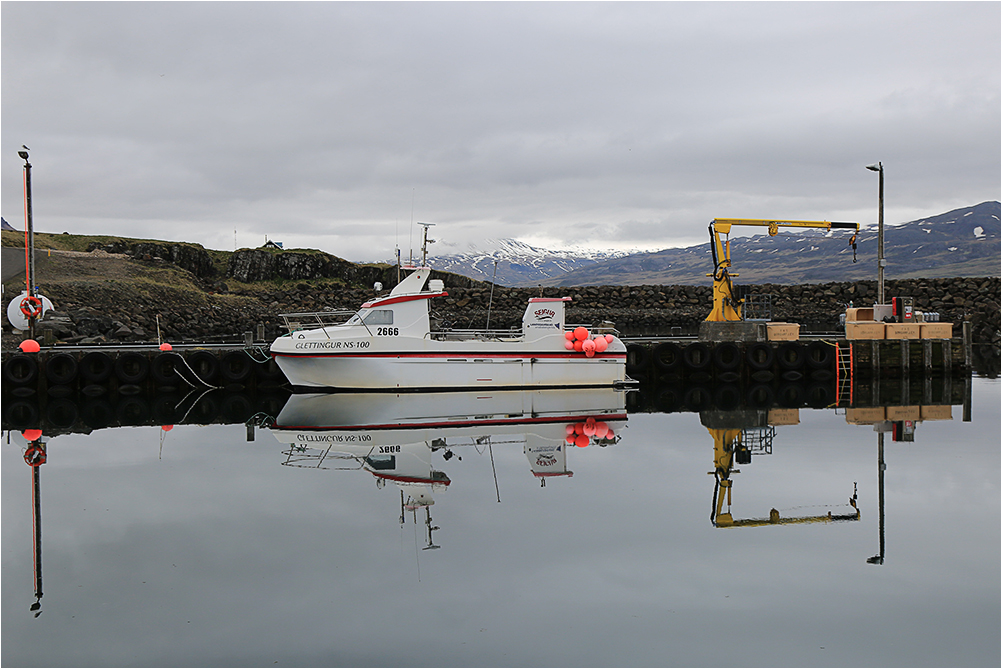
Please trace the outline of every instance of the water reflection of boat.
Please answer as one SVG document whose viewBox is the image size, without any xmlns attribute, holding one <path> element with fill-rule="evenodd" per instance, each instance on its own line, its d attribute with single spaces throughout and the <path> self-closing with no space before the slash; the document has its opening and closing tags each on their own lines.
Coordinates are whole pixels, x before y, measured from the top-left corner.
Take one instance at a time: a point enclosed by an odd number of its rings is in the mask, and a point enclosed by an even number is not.
<svg viewBox="0 0 1003 670">
<path fill-rule="evenodd" d="M 608 445 L 616 443 L 626 423 L 625 392 L 611 388 L 560 391 L 516 391 L 398 394 L 311 394 L 290 396 L 270 430 L 279 442 L 289 445 L 283 465 L 298 467 L 365 470 L 375 478 L 379 489 L 390 483 L 401 490 L 402 512 L 425 510 L 426 548 L 433 548 L 430 507 L 435 501 L 433 496 L 446 490 L 452 481 L 440 466 L 469 447 L 480 453 L 487 451 L 493 463 L 493 447 L 522 448 L 533 474 L 544 485 L 549 477 L 573 475 L 567 464 L 567 451 L 571 446 Z"/>
</svg>

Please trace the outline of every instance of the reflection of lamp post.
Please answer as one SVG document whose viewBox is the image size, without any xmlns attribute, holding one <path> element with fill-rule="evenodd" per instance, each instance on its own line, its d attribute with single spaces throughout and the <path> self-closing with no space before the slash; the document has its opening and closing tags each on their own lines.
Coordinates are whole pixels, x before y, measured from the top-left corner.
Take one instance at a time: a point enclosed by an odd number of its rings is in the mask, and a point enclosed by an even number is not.
<svg viewBox="0 0 1003 670">
<path fill-rule="evenodd" d="M 885 304 L 884 281 L 884 270 L 886 262 L 884 255 L 883 203 L 883 186 L 884 182 L 883 169 L 883 164 L 880 162 L 875 165 L 869 165 L 865 167 L 869 170 L 878 172 L 879 176 L 879 199 L 878 224 L 878 304 Z"/>
<path fill-rule="evenodd" d="M 884 502 L 884 473 L 886 466 L 884 460 L 884 432 L 878 432 L 878 493 L 879 515 L 879 554 L 867 559 L 867 563 L 880 565 L 884 563 L 885 551 Z"/>
</svg>

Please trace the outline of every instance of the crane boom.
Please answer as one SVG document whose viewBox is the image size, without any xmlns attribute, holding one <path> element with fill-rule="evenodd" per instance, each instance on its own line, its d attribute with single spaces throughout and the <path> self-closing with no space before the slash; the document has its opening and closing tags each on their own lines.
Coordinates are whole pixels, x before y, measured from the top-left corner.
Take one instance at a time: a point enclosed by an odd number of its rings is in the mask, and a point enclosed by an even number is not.
<svg viewBox="0 0 1003 670">
<path fill-rule="evenodd" d="M 754 226 L 767 227 L 769 236 L 776 236 L 780 227 L 838 229 L 854 230 L 854 234 L 850 239 L 850 244 L 854 250 L 854 263 L 856 259 L 856 234 L 861 224 L 849 222 L 813 221 L 799 220 L 726 219 L 714 219 L 709 226 L 714 267 L 714 272 L 706 276 L 713 277 L 713 308 L 706 321 L 741 321 L 744 299 L 737 299 L 733 296 L 731 278 L 739 275 L 728 272 L 731 266 L 730 249 L 730 241 L 720 237 L 729 235 L 733 226 Z"/>
</svg>

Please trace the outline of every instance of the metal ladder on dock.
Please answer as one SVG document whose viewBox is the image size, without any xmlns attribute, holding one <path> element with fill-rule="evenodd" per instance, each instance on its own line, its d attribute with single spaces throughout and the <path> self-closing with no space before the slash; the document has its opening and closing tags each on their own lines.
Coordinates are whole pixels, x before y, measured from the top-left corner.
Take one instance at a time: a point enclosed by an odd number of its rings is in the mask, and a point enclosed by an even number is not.
<svg viewBox="0 0 1003 670">
<path fill-rule="evenodd" d="M 845 407 L 852 404 L 853 398 L 853 347 L 852 342 L 841 343 L 837 341 L 836 345 L 836 380 L 837 394 L 836 407 Z"/>
</svg>

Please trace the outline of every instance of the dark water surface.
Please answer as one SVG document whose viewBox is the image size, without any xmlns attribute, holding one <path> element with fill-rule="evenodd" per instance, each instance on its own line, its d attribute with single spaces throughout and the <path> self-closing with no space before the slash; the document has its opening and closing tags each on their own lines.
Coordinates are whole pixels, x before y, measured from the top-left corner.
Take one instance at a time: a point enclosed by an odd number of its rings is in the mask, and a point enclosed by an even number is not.
<svg viewBox="0 0 1003 670">
<path fill-rule="evenodd" d="M 911 442 L 867 424 L 851 425 L 843 411 L 802 409 L 749 432 L 745 444 L 757 439 L 750 463 L 735 459 L 728 528 L 727 486 L 716 482 L 714 426 L 728 421 L 695 413 L 640 413 L 609 421 L 615 436 L 557 450 L 566 422 L 488 425 L 478 429 L 423 428 L 416 431 L 333 431 L 327 442 L 295 423 L 289 434 L 257 427 L 250 442 L 244 425 L 117 428 L 51 438 L 39 474 L 44 594 L 35 612 L 33 472 L 23 459 L 24 442 L 16 432 L 2 446 L 2 664 L 9 666 L 1000 666 L 1001 433 L 999 380 L 975 379 L 971 422 L 963 422 L 960 405 L 915 424 Z M 329 427 L 350 422 L 346 416 L 332 417 Z M 818 522 L 830 512 L 846 521 Z M 500 402 L 495 415 L 514 415 Z M 380 407 L 364 409 L 378 422 Z M 773 509 L 782 522 L 767 523 Z"/>
</svg>

